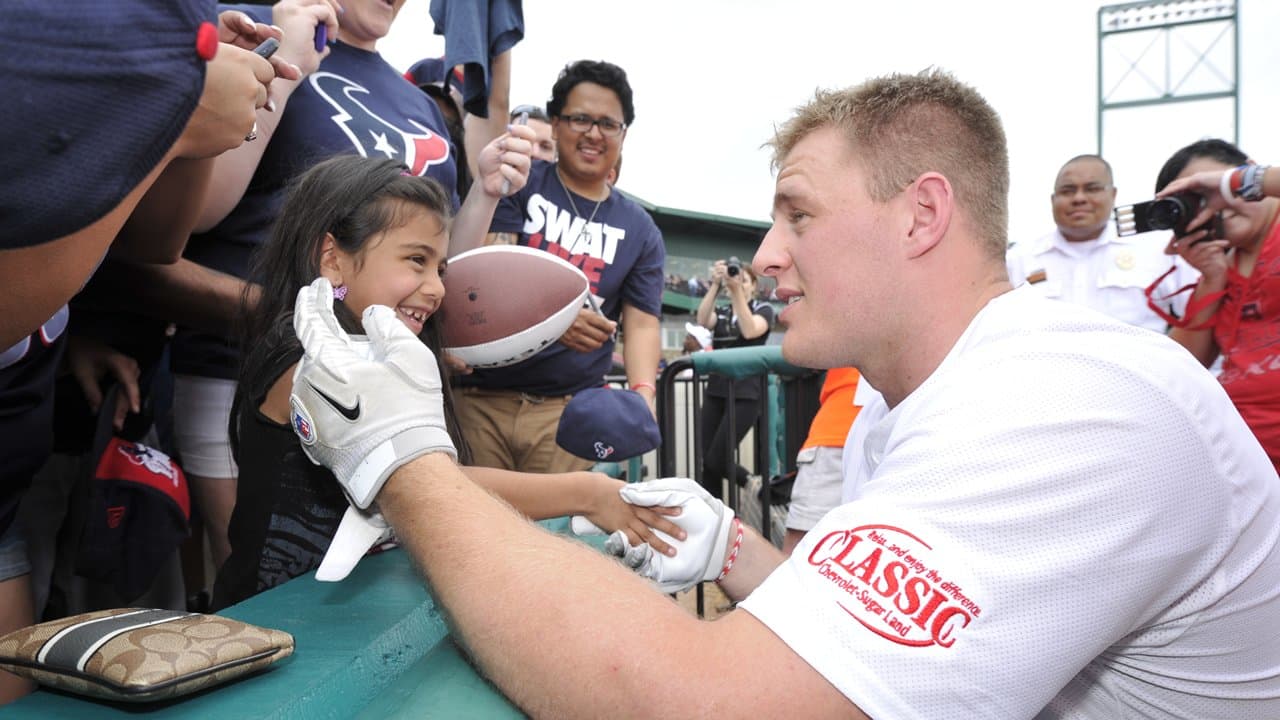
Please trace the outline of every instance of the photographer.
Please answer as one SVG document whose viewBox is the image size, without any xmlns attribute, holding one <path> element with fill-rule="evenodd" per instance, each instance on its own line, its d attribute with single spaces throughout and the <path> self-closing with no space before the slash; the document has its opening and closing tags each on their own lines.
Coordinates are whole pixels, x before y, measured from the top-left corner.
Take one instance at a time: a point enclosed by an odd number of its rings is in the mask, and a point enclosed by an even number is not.
<svg viewBox="0 0 1280 720">
<path fill-rule="evenodd" d="M 766 343 L 774 318 L 774 310 L 771 305 L 756 298 L 757 278 L 752 268 L 741 264 L 736 257 L 727 261 L 717 260 L 712 267 L 711 283 L 698 308 L 697 323 L 712 332 L 712 349 L 719 349 L 762 345 Z M 726 456 L 729 443 L 739 444 L 757 418 L 760 408 L 761 385 L 760 378 L 754 377 L 735 380 L 713 375 L 708 379 L 702 416 L 702 428 L 704 443 L 702 485 L 716 498 L 722 497 L 722 480 L 728 476 Z M 736 464 L 732 469 L 734 480 L 741 486 L 747 485 L 748 475 L 746 469 Z M 730 427 L 727 410 L 731 385 L 734 391 L 734 427 Z M 715 301 L 723 288 L 731 301 L 728 306 L 717 305 Z"/>
<path fill-rule="evenodd" d="M 1280 369 L 1274 361 L 1276 337 L 1280 330 L 1280 232 L 1277 172 L 1257 165 L 1233 144 L 1217 139 L 1197 141 L 1175 152 L 1162 168 L 1155 186 L 1160 197 L 1190 192 L 1204 199 L 1199 213 L 1188 224 L 1188 233 L 1172 238 L 1164 252 L 1179 255 L 1201 272 L 1201 279 L 1192 289 L 1184 317 L 1168 333 L 1207 367 L 1221 355 L 1224 363 L 1219 380 L 1275 465 L 1280 468 Z"/>
</svg>

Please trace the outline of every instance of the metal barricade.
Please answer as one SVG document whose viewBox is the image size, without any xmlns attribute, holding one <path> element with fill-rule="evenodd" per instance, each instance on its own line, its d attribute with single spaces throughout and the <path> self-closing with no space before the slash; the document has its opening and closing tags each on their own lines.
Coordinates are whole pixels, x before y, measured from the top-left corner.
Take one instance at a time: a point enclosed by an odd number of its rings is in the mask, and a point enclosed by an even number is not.
<svg viewBox="0 0 1280 720">
<path fill-rule="evenodd" d="M 786 363 L 778 346 L 757 346 L 696 353 L 670 361 L 657 380 L 657 416 L 663 440 L 658 456 L 658 477 L 689 477 L 702 484 L 705 445 L 702 428 L 703 398 L 707 379 L 714 374 L 732 379 L 757 378 L 764 384 L 760 395 L 762 407 L 749 436 L 750 457 L 743 462 L 739 443 L 726 443 L 725 467 L 729 469 L 725 501 L 743 520 L 757 529 L 768 540 L 780 545 L 782 538 L 774 531 L 768 491 L 758 492 L 754 483 L 740 489 L 733 479 L 733 469 L 740 463 L 766 488 L 770 478 L 793 468 L 795 455 L 808 430 L 808 426 L 817 407 L 818 372 Z M 737 421 L 734 415 L 735 389 L 731 383 L 726 406 L 731 438 Z M 697 612 L 703 614 L 702 586 L 697 587 Z"/>
</svg>

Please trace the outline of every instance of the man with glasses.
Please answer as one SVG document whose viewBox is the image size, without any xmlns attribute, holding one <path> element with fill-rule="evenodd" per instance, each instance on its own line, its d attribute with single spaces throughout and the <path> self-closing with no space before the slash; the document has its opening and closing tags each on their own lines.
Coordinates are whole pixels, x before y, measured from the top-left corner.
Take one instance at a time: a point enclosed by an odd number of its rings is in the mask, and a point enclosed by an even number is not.
<svg viewBox="0 0 1280 720">
<path fill-rule="evenodd" d="M 1030 284 L 1042 295 L 1089 307 L 1128 323 L 1161 332 L 1168 328 L 1164 320 L 1148 306 L 1144 289 L 1174 265 L 1176 270 L 1163 280 L 1154 296 L 1169 313 L 1181 316 L 1187 296 L 1173 297 L 1178 289 L 1195 282 L 1199 274 L 1180 259 L 1172 260 L 1163 253 L 1164 243 L 1149 236 L 1119 237 L 1111 221 L 1116 192 L 1110 165 L 1098 155 L 1080 155 L 1069 160 L 1058 173 L 1051 198 L 1056 230 L 1033 241 L 1011 245 L 1007 254 L 1008 275 L 1014 284 Z"/>
<path fill-rule="evenodd" d="M 554 85 L 547 108 L 557 161 L 534 163 L 526 187 L 499 202 L 486 242 L 524 245 L 558 255 L 581 269 L 589 278 L 593 302 L 581 310 L 577 319 L 561 339 L 532 358 L 507 368 L 477 369 L 459 379 L 458 416 L 476 465 L 528 472 L 563 472 L 587 470 L 595 461 L 574 456 L 557 445 L 555 437 L 563 409 L 573 395 L 587 388 L 602 386 L 609 370 L 619 329 L 623 334 L 623 357 L 628 384 L 654 407 L 656 374 L 661 352 L 659 322 L 664 281 L 665 246 L 660 232 L 644 208 L 612 189 L 609 180 L 635 116 L 631 89 L 624 70 L 608 62 L 580 61 L 567 65 Z"/>
</svg>

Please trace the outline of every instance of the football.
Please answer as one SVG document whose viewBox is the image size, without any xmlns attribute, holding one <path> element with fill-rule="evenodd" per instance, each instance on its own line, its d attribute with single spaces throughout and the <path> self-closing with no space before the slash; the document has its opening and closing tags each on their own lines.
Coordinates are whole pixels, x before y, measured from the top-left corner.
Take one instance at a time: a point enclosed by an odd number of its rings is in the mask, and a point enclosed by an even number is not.
<svg viewBox="0 0 1280 720">
<path fill-rule="evenodd" d="M 562 336 L 571 325 L 586 301 L 590 282 L 581 270 L 559 257 L 543 251 L 516 245 L 496 245 L 469 250 L 450 259 L 443 280 L 446 293 L 439 311 L 445 350 L 474 368 L 495 368 L 513 364 L 530 357 Z"/>
</svg>

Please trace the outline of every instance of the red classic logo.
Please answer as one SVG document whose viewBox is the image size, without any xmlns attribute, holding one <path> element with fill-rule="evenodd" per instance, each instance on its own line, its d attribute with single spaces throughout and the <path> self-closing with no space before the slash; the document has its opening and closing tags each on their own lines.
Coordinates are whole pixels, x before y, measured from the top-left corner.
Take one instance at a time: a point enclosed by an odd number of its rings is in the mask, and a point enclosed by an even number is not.
<svg viewBox="0 0 1280 720">
<path fill-rule="evenodd" d="M 902 529 L 885 525 L 868 525 L 851 529 L 831 532 L 818 541 L 808 557 L 808 562 L 817 568 L 819 575 L 850 596 L 851 602 L 837 601 L 840 607 L 869 630 L 896 643 L 916 647 L 938 646 L 948 648 L 954 644 L 959 633 L 981 614 L 981 608 L 963 593 L 959 585 L 946 579 L 941 570 L 933 565 L 933 549 L 925 541 Z"/>
</svg>

